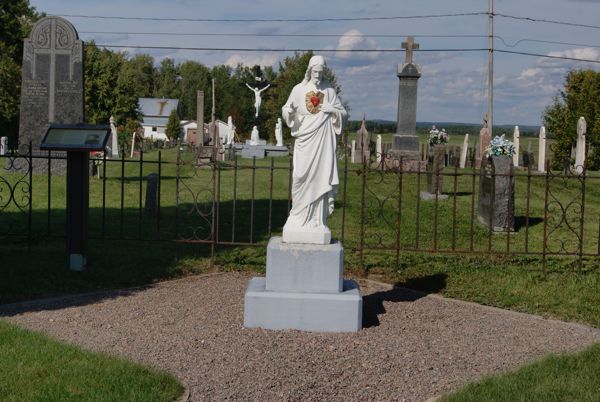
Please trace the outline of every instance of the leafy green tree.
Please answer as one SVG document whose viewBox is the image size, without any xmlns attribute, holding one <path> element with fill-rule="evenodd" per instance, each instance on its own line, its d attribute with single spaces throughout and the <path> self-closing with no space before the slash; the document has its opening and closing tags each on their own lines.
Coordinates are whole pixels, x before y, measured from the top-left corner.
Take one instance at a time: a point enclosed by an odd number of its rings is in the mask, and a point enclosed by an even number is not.
<svg viewBox="0 0 600 402">
<path fill-rule="evenodd" d="M 165 133 L 168 138 L 173 141 L 179 139 L 180 131 L 181 131 L 179 115 L 176 109 L 175 109 L 170 113 L 166 128 Z"/>
<path fill-rule="evenodd" d="M 139 119 L 139 109 L 135 83 L 131 78 L 131 71 L 127 69 L 127 59 L 124 53 L 116 52 L 106 49 L 98 49 L 93 41 L 85 45 L 85 64 L 84 68 L 85 80 L 85 99 L 86 119 L 92 124 L 106 124 L 112 114 L 115 118 L 118 124 L 123 124 L 129 119 Z"/>
<path fill-rule="evenodd" d="M 198 90 L 204 91 L 205 95 L 205 117 L 210 116 L 207 112 L 206 107 L 206 97 L 211 87 L 210 69 L 203 65 L 194 61 L 186 61 L 179 66 L 181 79 L 179 83 L 181 91 L 180 102 L 180 111 L 182 118 L 192 120 L 196 119 L 197 95 Z"/>
<path fill-rule="evenodd" d="M 2 136 L 7 135 L 10 142 L 14 144 L 18 134 L 18 129 L 20 98 L 21 69 L 23 48 L 23 40 L 29 36 L 32 26 L 43 14 L 36 13 L 35 8 L 30 6 L 28 0 L 0 1 L 0 127 L 2 127 Z"/>
<path fill-rule="evenodd" d="M 572 146 L 576 143 L 577 135 L 577 124 L 579 117 L 583 116 L 586 120 L 587 125 L 586 142 L 589 150 L 586 162 L 589 169 L 600 169 L 600 73 L 592 70 L 574 70 L 567 73 L 565 87 L 554 100 L 553 104 L 545 109 L 543 117 L 548 132 L 554 136 L 555 142 L 552 146 L 553 155 L 552 168 L 559 169 L 563 166 L 564 160 L 570 158 Z"/>
<path fill-rule="evenodd" d="M 152 97 L 154 90 L 154 78 L 155 74 L 154 59 L 152 56 L 145 54 L 140 54 L 134 56 L 125 62 L 121 70 L 121 75 L 127 80 L 131 82 L 135 96 L 138 97 Z"/>
<path fill-rule="evenodd" d="M 179 69 L 175 64 L 173 59 L 169 58 L 166 58 L 161 61 L 159 68 L 155 70 L 155 76 L 154 80 L 155 84 L 154 96 L 158 98 L 168 98 L 177 99 L 180 95 L 180 87 L 178 83 Z"/>
</svg>

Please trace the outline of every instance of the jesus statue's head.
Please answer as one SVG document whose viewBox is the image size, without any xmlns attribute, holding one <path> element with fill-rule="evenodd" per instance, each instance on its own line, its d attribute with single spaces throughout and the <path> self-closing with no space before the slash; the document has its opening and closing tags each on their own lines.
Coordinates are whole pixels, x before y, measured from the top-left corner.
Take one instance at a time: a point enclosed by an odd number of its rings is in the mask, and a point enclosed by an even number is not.
<svg viewBox="0 0 600 402">
<path fill-rule="evenodd" d="M 324 57 L 319 55 L 311 56 L 305 75 L 304 83 L 312 82 L 315 86 L 319 86 L 324 79 L 324 74 L 327 67 Z"/>
</svg>

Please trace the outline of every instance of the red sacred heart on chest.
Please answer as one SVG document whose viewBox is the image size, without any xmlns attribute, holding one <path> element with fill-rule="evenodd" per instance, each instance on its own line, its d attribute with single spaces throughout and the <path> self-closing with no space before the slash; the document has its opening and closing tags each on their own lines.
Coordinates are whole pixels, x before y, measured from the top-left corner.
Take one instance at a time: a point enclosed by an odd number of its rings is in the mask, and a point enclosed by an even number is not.
<svg viewBox="0 0 600 402">
<path fill-rule="evenodd" d="M 315 107 L 319 105 L 320 101 L 319 97 L 313 95 L 313 96 L 310 97 L 310 101 L 313 106 Z"/>
</svg>

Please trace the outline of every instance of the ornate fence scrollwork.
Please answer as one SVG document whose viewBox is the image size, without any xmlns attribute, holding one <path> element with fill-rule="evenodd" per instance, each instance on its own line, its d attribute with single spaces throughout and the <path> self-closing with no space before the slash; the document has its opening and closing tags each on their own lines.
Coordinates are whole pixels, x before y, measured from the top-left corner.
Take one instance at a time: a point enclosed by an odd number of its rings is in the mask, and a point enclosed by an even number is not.
<svg viewBox="0 0 600 402">
<path fill-rule="evenodd" d="M 580 271 L 583 265 L 584 243 L 583 235 L 584 231 L 584 219 L 585 197 L 586 169 L 582 168 L 580 173 L 570 169 L 565 169 L 561 172 L 553 172 L 548 170 L 546 174 L 545 197 L 545 211 L 543 248 L 544 270 L 547 255 L 578 255 L 578 266 Z"/>
<path fill-rule="evenodd" d="M 31 146 L 25 145 L 20 148 L 0 157 L 0 235 L 25 236 L 29 239 L 31 235 L 31 210 L 32 194 L 31 177 L 32 169 Z"/>
<path fill-rule="evenodd" d="M 176 204 L 177 211 L 176 216 L 177 240 L 182 242 L 203 243 L 215 243 L 216 176 L 218 148 L 212 147 L 196 147 L 186 151 L 178 149 L 177 160 Z"/>
</svg>

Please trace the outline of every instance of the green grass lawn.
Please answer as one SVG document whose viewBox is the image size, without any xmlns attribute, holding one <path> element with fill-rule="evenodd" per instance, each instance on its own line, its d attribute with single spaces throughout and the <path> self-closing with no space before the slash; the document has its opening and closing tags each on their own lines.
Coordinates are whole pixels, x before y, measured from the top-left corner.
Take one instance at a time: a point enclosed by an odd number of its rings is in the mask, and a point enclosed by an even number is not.
<svg viewBox="0 0 600 402">
<path fill-rule="evenodd" d="M 600 401 L 600 344 L 597 344 L 579 353 L 568 355 L 551 355 L 540 361 L 527 365 L 512 373 L 490 377 L 466 386 L 458 392 L 441 398 L 439 402 L 467 402 L 492 401 L 496 402 L 531 401 L 557 402 L 562 401 Z"/>
<path fill-rule="evenodd" d="M 182 393 L 183 388 L 173 376 L 113 357 L 84 351 L 76 347 L 63 344 L 38 333 L 24 330 L 0 321 L 0 400 L 5 401 L 129 401 L 172 401 Z"/>
</svg>

